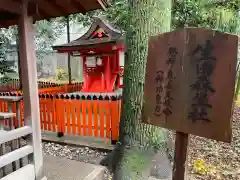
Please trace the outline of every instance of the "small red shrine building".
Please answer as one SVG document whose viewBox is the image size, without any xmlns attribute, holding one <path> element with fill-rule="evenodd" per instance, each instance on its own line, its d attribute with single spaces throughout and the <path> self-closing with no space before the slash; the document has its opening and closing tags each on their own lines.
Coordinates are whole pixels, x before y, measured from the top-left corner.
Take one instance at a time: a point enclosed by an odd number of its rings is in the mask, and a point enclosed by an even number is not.
<svg viewBox="0 0 240 180">
<path fill-rule="evenodd" d="M 124 43 L 121 31 L 105 20 L 103 18 L 95 17 L 94 21 L 88 31 L 81 37 L 77 39 L 66 44 L 55 46 L 52 48 L 59 53 L 69 53 L 73 56 L 79 56 L 82 58 L 84 79 L 84 83 L 83 88 L 81 92 L 87 92 L 91 93 L 96 92 L 102 93 L 109 92 L 113 92 L 117 89 L 122 87 L 122 81 L 124 61 Z"/>
</svg>

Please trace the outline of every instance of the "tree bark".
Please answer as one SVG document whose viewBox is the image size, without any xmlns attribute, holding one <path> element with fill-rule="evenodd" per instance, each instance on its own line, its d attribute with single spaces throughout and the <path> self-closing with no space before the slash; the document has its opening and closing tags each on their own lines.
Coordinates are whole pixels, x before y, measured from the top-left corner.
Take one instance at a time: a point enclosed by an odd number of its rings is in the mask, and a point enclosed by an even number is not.
<svg viewBox="0 0 240 180">
<path fill-rule="evenodd" d="M 118 157 L 115 156 L 115 164 L 117 161 L 117 166 L 114 175 L 114 180 L 144 179 L 145 168 L 152 152 L 150 149 L 154 146 L 164 145 L 166 134 L 164 130 L 153 126 L 140 123 L 141 119 L 141 113 L 143 101 L 143 92 L 145 76 L 145 71 L 148 49 L 148 40 L 150 36 L 170 31 L 171 21 L 171 8 L 172 0 L 128 0 L 129 10 L 128 19 L 128 26 L 126 38 L 127 51 L 124 70 L 124 78 L 123 105 L 120 124 L 120 146 L 118 154 L 117 152 Z M 137 162 L 141 157 L 144 162 Z"/>
</svg>

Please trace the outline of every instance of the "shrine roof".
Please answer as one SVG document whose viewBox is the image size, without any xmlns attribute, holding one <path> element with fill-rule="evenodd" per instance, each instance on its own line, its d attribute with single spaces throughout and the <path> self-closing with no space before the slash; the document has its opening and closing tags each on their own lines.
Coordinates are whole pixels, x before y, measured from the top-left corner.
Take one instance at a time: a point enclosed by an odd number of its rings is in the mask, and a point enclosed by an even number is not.
<svg viewBox="0 0 240 180">
<path fill-rule="evenodd" d="M 122 33 L 121 30 L 101 17 L 94 17 L 94 21 L 89 29 L 84 35 L 77 39 L 65 44 L 53 46 L 54 51 L 55 50 L 76 50 L 76 48 L 97 47 L 106 44 L 113 44 L 113 45 L 123 41 Z"/>
<path fill-rule="evenodd" d="M 27 0 L 28 2 L 28 12 L 29 16 L 32 16 L 34 21 L 59 17 L 62 16 L 67 16 L 71 14 L 78 13 L 82 13 L 84 14 L 89 11 L 96 10 L 94 9 L 106 8 L 108 0 Z M 23 0 L 0 0 L 1 4 L 0 5 L 0 27 L 7 27 L 9 26 L 18 24 L 19 17 L 21 14 L 21 1 Z"/>
</svg>

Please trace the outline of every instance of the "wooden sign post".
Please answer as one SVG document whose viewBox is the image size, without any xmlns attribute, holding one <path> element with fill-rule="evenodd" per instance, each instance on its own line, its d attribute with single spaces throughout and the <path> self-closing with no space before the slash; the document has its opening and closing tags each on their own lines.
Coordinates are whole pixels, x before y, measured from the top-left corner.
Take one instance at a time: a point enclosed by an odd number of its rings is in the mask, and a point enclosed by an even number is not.
<svg viewBox="0 0 240 180">
<path fill-rule="evenodd" d="M 199 28 L 186 28 L 177 31 L 166 33 L 156 36 L 150 38 L 145 82 L 143 111 L 142 116 L 143 122 L 169 129 L 177 131 L 176 135 L 175 150 L 175 156 L 173 172 L 173 180 L 184 180 L 185 163 L 187 154 L 188 134 L 191 134 L 203 137 L 226 142 L 230 142 L 232 135 L 231 125 L 232 107 L 235 85 L 237 55 L 238 37 L 236 36 L 207 29 Z"/>
</svg>

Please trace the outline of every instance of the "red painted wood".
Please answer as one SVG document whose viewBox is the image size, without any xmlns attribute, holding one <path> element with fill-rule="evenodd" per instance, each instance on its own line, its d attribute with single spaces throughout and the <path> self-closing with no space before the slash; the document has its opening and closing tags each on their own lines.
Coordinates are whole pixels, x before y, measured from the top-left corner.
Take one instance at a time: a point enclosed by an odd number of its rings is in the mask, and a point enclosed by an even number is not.
<svg viewBox="0 0 240 180">
<path fill-rule="evenodd" d="M 89 51 L 93 51 L 97 53 L 106 53 L 113 52 L 117 50 L 125 51 L 125 47 L 124 44 L 120 43 L 122 44 L 110 44 L 104 45 L 100 47 L 94 47 L 96 48 L 91 47 L 85 48 L 87 47 L 69 47 L 69 49 L 64 50 L 58 49 L 57 52 L 60 53 L 68 53 L 76 51 L 80 52 L 82 55 L 88 53 Z"/>
<path fill-rule="evenodd" d="M 86 59 L 85 57 L 83 61 L 84 79 L 84 87 L 82 90 L 82 92 L 112 92 L 114 91 L 114 87 L 118 74 L 118 69 L 120 68 L 115 65 L 117 64 L 115 56 L 102 56 L 102 66 L 99 66 L 92 68 L 87 67 L 85 63 Z"/>
<path fill-rule="evenodd" d="M 115 89 L 115 84 L 119 87 L 121 86 L 120 83 L 119 73 L 121 68 L 120 67 L 120 62 L 119 55 L 120 57 L 120 52 L 125 50 L 124 44 L 123 43 L 120 43 L 116 44 L 109 44 L 103 45 L 100 47 L 90 47 L 86 48 L 80 47 L 69 47 L 69 49 L 65 50 L 59 50 L 56 52 L 63 53 L 68 53 L 76 51 L 79 51 L 83 59 L 84 84 L 83 87 L 82 92 L 113 92 Z M 94 68 L 88 68 L 86 64 L 86 56 L 88 55 L 89 51 L 93 51 L 97 54 L 99 55 L 102 60 L 102 66 L 98 66 L 98 65 Z M 102 52 L 103 53 L 105 54 L 101 57 Z"/>
<path fill-rule="evenodd" d="M 116 57 L 116 63 L 117 71 L 119 74 L 120 70 L 120 50 L 117 50 Z M 116 80 L 118 80 L 117 84 L 119 89 L 120 87 L 120 77 Z"/>
<path fill-rule="evenodd" d="M 106 76 L 105 74 L 106 78 L 107 90 L 110 88 L 111 75 L 110 74 L 110 58 L 108 55 L 105 60 L 106 64 Z"/>
</svg>

